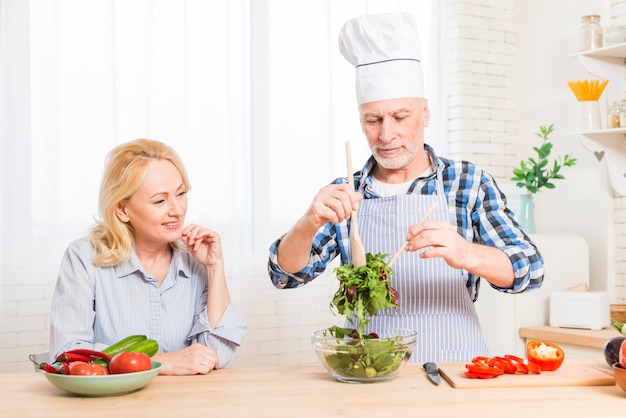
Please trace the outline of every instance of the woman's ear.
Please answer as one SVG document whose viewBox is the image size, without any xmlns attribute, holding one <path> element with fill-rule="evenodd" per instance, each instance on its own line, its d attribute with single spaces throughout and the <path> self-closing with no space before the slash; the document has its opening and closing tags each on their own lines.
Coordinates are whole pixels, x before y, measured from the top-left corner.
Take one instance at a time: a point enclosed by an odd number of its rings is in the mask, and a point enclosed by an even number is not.
<svg viewBox="0 0 626 418">
<path fill-rule="evenodd" d="M 116 205 L 115 210 L 115 212 L 117 216 L 120 221 L 126 223 L 130 221 L 129 217 L 126 212 L 126 206 L 124 202 L 120 202 Z"/>
</svg>

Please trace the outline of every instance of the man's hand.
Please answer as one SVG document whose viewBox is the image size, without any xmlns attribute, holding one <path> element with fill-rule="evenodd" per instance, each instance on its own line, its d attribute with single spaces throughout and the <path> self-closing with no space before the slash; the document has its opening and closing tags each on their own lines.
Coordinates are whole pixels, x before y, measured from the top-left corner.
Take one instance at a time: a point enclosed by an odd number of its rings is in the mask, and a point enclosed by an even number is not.
<svg viewBox="0 0 626 418">
<path fill-rule="evenodd" d="M 463 269 L 486 280 L 499 287 L 506 288 L 513 286 L 514 278 L 514 271 L 510 260 L 504 251 L 494 247 L 468 242 L 462 237 L 450 223 L 438 221 L 426 220 L 414 225 L 410 226 L 406 238 L 408 242 L 406 251 L 416 251 L 426 248 L 420 255 L 421 258 L 443 258 L 447 264 L 454 268 Z"/>
<path fill-rule="evenodd" d="M 313 229 L 317 231 L 320 227 L 329 222 L 334 223 L 338 223 L 350 218 L 352 211 L 358 210 L 358 204 L 362 199 L 362 195 L 354 191 L 350 185 L 346 184 L 339 184 L 337 185 L 329 185 L 321 189 L 317 194 L 302 219 L 305 222 Z"/>
</svg>

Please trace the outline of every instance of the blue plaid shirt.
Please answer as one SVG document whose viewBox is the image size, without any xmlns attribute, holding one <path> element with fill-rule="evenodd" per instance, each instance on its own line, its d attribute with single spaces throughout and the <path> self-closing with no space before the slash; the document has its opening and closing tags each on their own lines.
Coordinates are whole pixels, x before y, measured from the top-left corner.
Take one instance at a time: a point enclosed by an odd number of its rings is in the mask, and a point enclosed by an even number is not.
<svg viewBox="0 0 626 418">
<path fill-rule="evenodd" d="M 468 241 L 495 247 L 505 252 L 511 261 L 515 276 L 512 288 L 501 288 L 491 285 L 497 290 L 509 293 L 519 293 L 541 287 L 544 274 L 543 259 L 536 246 L 528 236 L 521 230 L 512 213 L 506 205 L 506 198 L 500 190 L 492 176 L 475 165 L 465 161 L 457 161 L 437 157 L 430 146 L 424 145 L 434 162 L 435 170 L 430 176 L 417 178 L 409 188 L 408 194 L 434 194 L 436 189 L 437 173 L 443 182 L 443 189 L 447 199 L 450 215 L 456 224 L 458 233 Z M 271 245 L 268 266 L 269 275 L 274 286 L 278 288 L 294 288 L 306 284 L 325 271 L 327 266 L 336 256 L 340 254 L 342 264 L 349 263 L 349 240 L 348 221 L 337 224 L 328 223 L 319 230 L 314 239 L 308 265 L 295 274 L 286 273 L 279 267 L 277 259 L 277 250 L 282 237 Z M 372 156 L 363 168 L 354 175 L 356 189 L 362 193 L 365 199 L 378 198 L 372 187 L 372 171 L 376 163 Z M 478 297 L 481 278 L 462 270 L 470 297 L 475 301 Z M 348 180 L 344 177 L 335 179 L 332 184 L 343 184 Z"/>
</svg>

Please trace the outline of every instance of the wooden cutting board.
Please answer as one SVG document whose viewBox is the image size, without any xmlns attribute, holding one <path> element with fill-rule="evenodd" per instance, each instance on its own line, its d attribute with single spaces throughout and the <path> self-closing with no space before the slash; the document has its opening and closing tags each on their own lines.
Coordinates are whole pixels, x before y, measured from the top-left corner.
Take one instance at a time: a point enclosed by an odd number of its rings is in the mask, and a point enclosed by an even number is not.
<svg viewBox="0 0 626 418">
<path fill-rule="evenodd" d="M 561 386 L 605 386 L 616 385 L 611 370 L 606 364 L 595 358 L 577 359 L 570 359 L 566 358 L 560 368 L 555 371 L 527 375 L 519 374 L 505 374 L 489 379 L 474 379 L 464 376 L 466 362 L 437 363 L 442 377 L 454 388 L 489 388 L 522 387 Z"/>
</svg>

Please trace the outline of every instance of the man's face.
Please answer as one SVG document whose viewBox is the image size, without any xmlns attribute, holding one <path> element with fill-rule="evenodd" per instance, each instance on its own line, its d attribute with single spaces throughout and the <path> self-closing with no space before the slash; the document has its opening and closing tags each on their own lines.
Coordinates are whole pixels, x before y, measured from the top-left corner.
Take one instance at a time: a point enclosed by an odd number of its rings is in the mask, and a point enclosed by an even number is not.
<svg viewBox="0 0 626 418">
<path fill-rule="evenodd" d="M 359 106 L 361 126 L 367 138 L 370 149 L 378 164 L 383 168 L 389 170 L 407 169 L 412 163 L 417 164 L 416 158 L 423 149 L 424 139 L 424 127 L 428 126 L 430 113 L 426 99 L 410 98 L 399 98 L 366 103 Z"/>
</svg>

